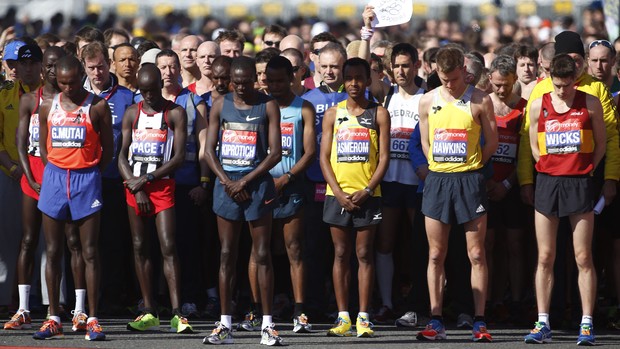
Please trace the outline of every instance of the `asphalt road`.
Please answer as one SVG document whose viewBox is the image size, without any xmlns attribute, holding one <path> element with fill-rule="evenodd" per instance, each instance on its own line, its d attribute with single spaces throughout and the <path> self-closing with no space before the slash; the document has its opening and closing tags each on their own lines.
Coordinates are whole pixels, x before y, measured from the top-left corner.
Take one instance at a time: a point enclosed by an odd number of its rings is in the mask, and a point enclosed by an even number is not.
<svg viewBox="0 0 620 349">
<path fill-rule="evenodd" d="M 286 345 L 297 348 L 355 347 L 360 348 L 389 348 L 460 349 L 481 346 L 492 348 L 532 348 L 532 345 L 526 345 L 521 341 L 528 330 L 511 328 L 490 329 L 495 341 L 489 344 L 473 343 L 469 340 L 472 332 L 448 327 L 448 340 L 443 342 L 420 342 L 415 339 L 415 334 L 420 328 L 404 329 L 391 326 L 375 326 L 375 338 L 358 338 L 354 337 L 342 338 L 326 337 L 326 332 L 330 325 L 326 324 L 314 325 L 315 332 L 310 334 L 293 334 L 291 324 L 278 323 L 277 328 Z M 100 320 L 108 339 L 104 342 L 86 342 L 82 333 L 72 333 L 69 324 L 65 324 L 65 339 L 41 341 L 32 339 L 33 330 L 6 331 L 0 329 L 0 348 L 9 346 L 48 348 L 100 348 L 133 349 L 143 348 L 152 349 L 193 348 L 205 348 L 201 341 L 213 328 L 213 323 L 205 321 L 190 321 L 196 332 L 192 334 L 176 334 L 163 331 L 142 333 L 130 332 L 126 330 L 126 322 L 131 319 L 108 319 L 104 318 Z M 553 343 L 544 345 L 544 349 L 557 348 L 575 348 L 577 331 L 554 331 Z M 258 332 L 234 332 L 235 344 L 225 347 L 244 348 L 258 348 L 260 339 Z M 620 331 L 606 331 L 597 331 L 597 345 L 610 348 L 620 348 Z M 41 319 L 34 319 L 33 327 L 41 324 Z"/>
</svg>

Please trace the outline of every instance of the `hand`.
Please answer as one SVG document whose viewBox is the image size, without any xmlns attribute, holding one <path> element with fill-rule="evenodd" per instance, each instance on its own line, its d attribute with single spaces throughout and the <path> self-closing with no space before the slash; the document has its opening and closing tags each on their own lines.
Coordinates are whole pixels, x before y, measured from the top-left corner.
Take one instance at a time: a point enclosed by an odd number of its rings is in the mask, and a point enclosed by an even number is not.
<svg viewBox="0 0 620 349">
<path fill-rule="evenodd" d="M 340 190 L 338 193 L 334 193 L 335 196 L 339 203 L 347 212 L 351 212 L 359 209 L 360 207 L 353 203 L 351 199 L 352 196 L 347 194 Z"/>
<path fill-rule="evenodd" d="M 360 190 L 355 192 L 350 196 L 352 203 L 358 206 L 361 206 L 370 196 L 370 194 L 365 190 Z"/>
<path fill-rule="evenodd" d="M 604 196 L 605 200 L 605 204 L 606 206 L 611 204 L 614 199 L 616 195 L 618 182 L 614 180 L 605 180 L 603 184 L 602 191 L 602 195 Z"/>
<path fill-rule="evenodd" d="M 0 36 L 0 48 L 4 48 L 4 46 L 7 42 L 15 37 L 15 30 L 14 26 L 10 26 L 5 29 L 2 32 Z"/>
<path fill-rule="evenodd" d="M 373 24 L 371 24 L 375 17 L 374 8 L 373 6 L 367 5 L 366 5 L 362 14 L 363 21 L 366 28 L 371 28 Z"/>
<path fill-rule="evenodd" d="M 532 206 L 534 206 L 534 185 L 532 184 L 527 184 L 522 186 L 521 185 L 520 192 L 522 201 L 526 204 Z"/>
<path fill-rule="evenodd" d="M 40 192 L 41 185 L 35 181 L 28 181 L 29 186 L 37 193 L 41 193 Z"/>
<path fill-rule="evenodd" d="M 288 176 L 286 174 L 277 178 L 274 178 L 274 182 L 276 194 L 276 198 L 277 197 L 281 196 L 282 191 L 287 184 L 288 184 L 289 180 Z"/>
<path fill-rule="evenodd" d="M 502 184 L 504 183 L 493 181 L 494 180 L 491 180 L 487 181 L 487 192 L 489 199 L 490 199 L 497 202 L 503 200 L 506 196 L 508 192 L 508 189 Z"/>
<path fill-rule="evenodd" d="M 190 198 L 196 206 L 199 206 L 204 203 L 207 199 L 209 194 L 209 190 L 208 189 L 204 189 L 200 186 L 194 187 L 196 188 L 191 189 L 189 193 L 188 194 Z"/>
<path fill-rule="evenodd" d="M 139 177 L 135 177 L 124 181 L 125 186 L 131 193 L 135 195 L 138 191 L 142 190 L 143 187 L 147 182 L 146 176 L 141 176 Z"/>
<path fill-rule="evenodd" d="M 243 180 L 239 180 L 233 181 L 231 180 L 224 183 L 222 183 L 225 187 L 225 191 L 229 196 L 233 198 L 239 193 L 244 190 L 246 185 L 247 185 L 247 182 Z"/>
<path fill-rule="evenodd" d="M 416 168 L 415 172 L 419 179 L 423 181 L 425 180 L 429 173 L 429 169 L 427 164 L 425 165 L 420 165 L 420 166 Z"/>
<path fill-rule="evenodd" d="M 150 214 L 153 209 L 153 207 L 147 194 L 143 191 L 139 191 L 134 194 L 134 195 L 138 209 L 139 214 L 145 215 Z"/>
<path fill-rule="evenodd" d="M 233 196 L 231 196 L 236 202 L 240 203 L 245 201 L 251 199 L 251 197 L 247 190 L 244 189 L 242 190 Z"/>
</svg>

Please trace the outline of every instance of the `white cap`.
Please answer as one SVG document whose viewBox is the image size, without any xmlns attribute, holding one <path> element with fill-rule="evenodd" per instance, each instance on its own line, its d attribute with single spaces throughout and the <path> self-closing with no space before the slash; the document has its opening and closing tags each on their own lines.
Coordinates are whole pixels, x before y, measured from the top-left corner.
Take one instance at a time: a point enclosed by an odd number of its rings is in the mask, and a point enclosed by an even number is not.
<svg viewBox="0 0 620 349">
<path fill-rule="evenodd" d="M 156 58 L 157 54 L 161 52 L 161 49 L 157 48 L 152 48 L 147 51 L 143 54 L 141 58 L 140 65 L 141 66 L 146 63 L 151 63 L 155 64 L 156 62 Z"/>
</svg>

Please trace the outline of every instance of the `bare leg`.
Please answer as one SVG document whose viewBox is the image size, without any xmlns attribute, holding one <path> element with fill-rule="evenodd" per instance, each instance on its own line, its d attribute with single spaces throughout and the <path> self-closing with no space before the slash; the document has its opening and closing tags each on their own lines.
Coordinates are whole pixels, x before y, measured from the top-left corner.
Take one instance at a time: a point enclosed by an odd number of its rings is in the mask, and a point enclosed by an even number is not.
<svg viewBox="0 0 620 349">
<path fill-rule="evenodd" d="M 82 219 L 78 222 L 81 244 L 82 255 L 85 266 L 86 285 L 88 297 L 89 310 L 89 314 L 92 318 L 97 316 L 97 306 L 99 298 L 98 296 L 100 280 L 100 260 L 98 248 L 100 220 L 100 211 Z"/>
<path fill-rule="evenodd" d="M 372 225 L 358 229 L 356 243 L 356 252 L 359 266 L 358 267 L 359 307 L 360 312 L 368 312 L 370 308 L 370 304 L 374 285 L 374 274 L 375 270 L 374 259 L 374 249 L 375 233 L 377 229 L 377 225 Z"/>
<path fill-rule="evenodd" d="M 262 310 L 264 315 L 271 315 L 273 298 L 273 269 L 271 255 L 271 240 L 272 216 L 270 212 L 257 220 L 249 222 L 251 237 L 252 235 L 252 254 L 254 255 L 257 269 L 258 282 L 260 289 L 260 297 L 262 305 Z"/>
<path fill-rule="evenodd" d="M 538 261 L 535 279 L 535 283 L 538 313 L 549 313 L 551 295 L 553 287 L 554 281 L 553 267 L 556 255 L 556 240 L 559 221 L 558 217 L 548 217 L 535 210 L 535 221 L 536 235 L 538 250 Z"/>
<path fill-rule="evenodd" d="M 303 253 L 302 249 L 304 236 L 304 229 L 302 225 L 303 219 L 303 211 L 301 211 L 296 214 L 283 220 L 283 228 L 284 240 L 290 264 L 290 272 L 295 303 L 303 303 L 305 299 L 304 290 L 304 280 L 305 270 L 303 260 Z"/>
<path fill-rule="evenodd" d="M 487 293 L 488 281 L 488 271 L 485 252 L 485 238 L 486 232 L 487 216 L 485 215 L 464 224 L 466 235 L 468 256 L 472 266 L 471 273 L 471 284 L 474 297 L 475 316 L 484 316 L 485 312 L 485 305 Z"/>
<path fill-rule="evenodd" d="M 151 287 L 152 271 L 153 269 L 149 251 L 150 249 L 150 238 L 146 231 L 146 217 L 137 216 L 134 208 L 128 206 L 128 216 L 131 228 L 134 262 L 136 273 L 140 287 L 141 293 L 145 308 L 150 309 L 154 309 L 153 299 Z"/>
<path fill-rule="evenodd" d="M 442 310 L 445 279 L 445 261 L 447 253 L 448 241 L 449 233 L 451 226 L 434 219 L 425 216 L 425 223 L 429 246 L 429 260 L 427 272 L 427 276 L 431 308 L 431 315 L 442 315 Z"/>
<path fill-rule="evenodd" d="M 569 216 L 573 227 L 573 243 L 576 263 L 579 271 L 578 278 L 578 284 L 581 296 L 582 307 L 583 315 L 587 315 L 592 316 L 596 299 L 596 288 L 597 278 L 592 255 L 592 245 L 594 218 L 593 212 Z"/>
<path fill-rule="evenodd" d="M 347 311 L 349 302 L 350 269 L 349 263 L 353 247 L 350 242 L 350 236 L 351 232 L 348 228 L 332 225 L 331 224 L 330 229 L 334 248 L 333 281 L 337 305 L 339 311 Z"/>
<path fill-rule="evenodd" d="M 35 253 L 38 245 L 42 219 L 41 214 L 37 207 L 38 201 L 26 195 L 23 195 L 22 202 L 22 220 L 23 232 L 17 264 L 17 276 L 18 284 L 30 284 L 32 278 Z"/>
<path fill-rule="evenodd" d="M 163 267 L 164 275 L 166 279 L 169 291 L 171 305 L 173 310 L 180 310 L 180 270 L 175 237 L 175 207 L 158 212 L 155 218 L 158 236 L 160 243 L 161 252 L 163 259 Z"/>
<path fill-rule="evenodd" d="M 232 306 L 231 302 L 236 276 L 236 264 L 238 255 L 239 237 L 243 222 L 239 221 L 233 221 L 217 216 L 217 223 L 221 247 L 220 258 L 219 281 L 219 288 L 221 303 L 221 315 L 232 315 Z"/>
<path fill-rule="evenodd" d="M 44 230 L 44 234 L 46 242 L 46 268 L 45 273 L 48 292 L 50 316 L 59 316 L 59 292 L 61 271 L 61 259 L 63 255 L 64 245 L 63 236 L 64 238 L 64 222 L 56 220 L 51 217 L 44 214 L 42 219 Z"/>
</svg>

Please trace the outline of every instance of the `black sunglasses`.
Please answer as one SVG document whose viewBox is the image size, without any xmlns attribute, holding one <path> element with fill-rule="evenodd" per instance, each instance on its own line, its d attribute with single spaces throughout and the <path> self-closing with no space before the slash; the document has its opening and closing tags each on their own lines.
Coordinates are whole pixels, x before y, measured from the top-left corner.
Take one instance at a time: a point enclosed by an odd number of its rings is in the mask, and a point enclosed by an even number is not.
<svg viewBox="0 0 620 349">
<path fill-rule="evenodd" d="M 298 66 L 293 66 L 293 67 L 292 71 L 295 72 L 296 72 L 302 67 Z"/>
<path fill-rule="evenodd" d="M 311 51 L 314 55 L 319 55 L 320 51 L 320 49 L 315 49 Z"/>
<path fill-rule="evenodd" d="M 280 47 L 279 46 L 279 45 L 281 41 L 274 41 L 266 40 L 268 41 L 264 41 L 265 45 L 270 46 Z"/>
<path fill-rule="evenodd" d="M 589 50 L 590 50 L 597 46 L 602 45 L 608 48 L 615 54 L 615 49 L 611 42 L 607 40 L 594 40 L 596 41 L 592 41 L 589 46 Z"/>
</svg>

